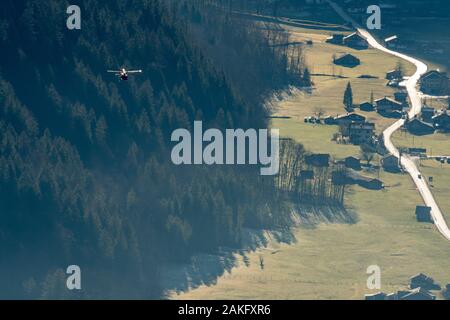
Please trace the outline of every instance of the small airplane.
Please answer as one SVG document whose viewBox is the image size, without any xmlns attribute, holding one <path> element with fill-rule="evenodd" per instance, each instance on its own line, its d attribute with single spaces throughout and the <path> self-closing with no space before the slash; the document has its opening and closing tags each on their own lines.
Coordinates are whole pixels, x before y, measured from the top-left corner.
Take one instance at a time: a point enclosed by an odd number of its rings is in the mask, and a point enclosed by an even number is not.
<svg viewBox="0 0 450 320">
<path fill-rule="evenodd" d="M 129 71 L 124 68 L 119 69 L 121 70 L 110 70 L 106 71 L 109 73 L 113 73 L 117 76 L 123 81 L 127 81 L 129 79 L 129 75 L 132 74 L 141 73 L 144 71 L 140 70 L 131 70 Z"/>
</svg>

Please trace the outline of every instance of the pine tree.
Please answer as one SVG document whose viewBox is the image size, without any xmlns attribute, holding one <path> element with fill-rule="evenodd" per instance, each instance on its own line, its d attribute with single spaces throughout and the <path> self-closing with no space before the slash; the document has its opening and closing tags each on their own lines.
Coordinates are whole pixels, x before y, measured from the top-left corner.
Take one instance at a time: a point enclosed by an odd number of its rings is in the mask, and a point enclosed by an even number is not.
<svg viewBox="0 0 450 320">
<path fill-rule="evenodd" d="M 344 94 L 344 98 L 343 102 L 347 110 L 352 110 L 353 108 L 353 94 L 352 89 L 350 81 L 347 86 Z"/>
</svg>

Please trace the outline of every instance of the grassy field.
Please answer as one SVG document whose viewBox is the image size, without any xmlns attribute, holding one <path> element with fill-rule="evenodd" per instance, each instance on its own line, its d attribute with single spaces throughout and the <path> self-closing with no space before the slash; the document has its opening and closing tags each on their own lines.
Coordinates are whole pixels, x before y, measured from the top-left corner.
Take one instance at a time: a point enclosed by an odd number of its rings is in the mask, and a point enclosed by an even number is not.
<svg viewBox="0 0 450 320">
<path fill-rule="evenodd" d="M 397 131 L 393 136 L 393 140 L 394 144 L 398 147 L 407 147 L 426 148 L 428 156 L 450 156 L 450 134 L 436 133 L 432 135 L 422 136 L 415 136 L 410 134 L 405 131 Z"/>
<path fill-rule="evenodd" d="M 284 244 L 269 237 L 266 247 L 234 254 L 236 260 L 227 272 L 217 278 L 202 283 L 198 281 L 186 290 L 169 293 L 172 299 L 362 299 L 366 293 L 373 293 L 366 288 L 367 268 L 372 265 L 378 265 L 382 272 L 382 291 L 391 292 L 406 287 L 410 276 L 422 272 L 434 277 L 442 286 L 450 282 L 450 244 L 442 238 L 433 225 L 417 223 L 415 217 L 415 207 L 423 203 L 409 176 L 382 172 L 380 176 L 386 187 L 384 191 L 370 191 L 357 187 L 351 187 L 345 198 L 347 210 L 357 213 L 358 221 L 354 224 L 321 223 L 313 227 L 299 224 L 293 231 L 296 241 L 290 244 Z M 309 151 L 330 153 L 337 158 L 359 154 L 359 147 L 337 144 L 331 141 L 332 136 L 339 129 L 335 126 L 312 125 L 303 123 L 303 117 L 313 115 L 319 108 L 332 116 L 344 112 L 341 102 L 344 89 L 348 81 L 352 83 L 356 102 L 368 100 L 372 89 L 377 97 L 394 94 L 392 89 L 385 87 L 384 73 L 396 66 L 397 60 L 373 50 L 357 51 L 322 43 L 326 36 L 301 30 L 290 30 L 297 39 L 314 38 L 314 47 L 308 49 L 306 58 L 315 73 L 332 73 L 330 62 L 334 53 L 349 52 L 357 55 L 363 62 L 362 66 L 352 69 L 335 69 L 336 74 L 342 74 L 350 79 L 337 79 L 333 77 L 314 77 L 315 90 L 310 94 L 296 92 L 276 105 L 276 115 L 291 117 L 287 119 L 273 119 L 272 127 L 279 128 L 283 136 L 290 137 L 303 144 Z M 379 132 L 393 121 L 371 112 L 369 119 L 376 122 Z M 436 188 L 445 186 L 436 197 L 445 198 L 450 180 L 436 180 Z M 424 174 L 434 174 L 434 164 L 425 163 Z M 370 74 L 381 78 L 368 80 L 356 79 L 363 74 Z M 405 65 L 410 74 L 413 70 L 412 66 Z M 264 269 L 259 263 L 264 260 Z M 407 139 L 399 135 L 396 139 Z"/>
<path fill-rule="evenodd" d="M 442 164 L 435 160 L 428 160 L 426 161 L 421 161 L 421 170 L 426 180 L 429 177 L 433 177 L 434 181 L 432 190 L 435 197 L 448 222 L 450 222 L 450 164 Z M 409 147 L 426 148 L 428 156 L 450 156 L 450 135 L 448 134 L 438 133 L 426 136 L 414 136 L 405 132 L 397 132 L 393 138 L 395 144 L 400 147 Z"/>
<path fill-rule="evenodd" d="M 372 293 L 366 287 L 366 268 L 371 265 L 379 265 L 382 271 L 382 290 L 386 292 L 394 291 L 407 286 L 409 277 L 422 271 L 432 276 L 442 284 L 450 282 L 450 265 L 449 245 L 431 225 L 416 223 L 414 215 L 415 204 L 420 204 L 421 200 L 408 177 L 382 173 L 381 178 L 389 186 L 385 191 L 373 192 L 356 187 L 351 190 L 346 199 L 349 209 L 356 211 L 359 217 L 359 222 L 353 225 L 337 224 L 322 224 L 315 228 L 296 228 L 294 232 L 297 241 L 292 245 L 282 244 L 273 240 L 269 242 L 268 247 L 244 254 L 248 262 L 244 263 L 244 255 L 238 255 L 234 268 L 212 284 L 201 286 L 185 293 L 173 293 L 172 298 L 179 299 L 361 299 L 367 293 Z M 260 267 L 260 256 L 264 261 L 264 271 Z"/>
<path fill-rule="evenodd" d="M 423 174 L 425 179 L 429 179 L 428 178 L 433 176 L 432 191 L 442 211 L 448 224 L 450 221 L 450 196 L 449 198 L 450 190 L 450 164 L 442 164 L 435 160 L 428 160 L 426 161 L 421 161 L 421 170 Z"/>
<path fill-rule="evenodd" d="M 360 150 L 359 146 L 349 145 L 344 145 L 338 144 L 332 140 L 333 135 L 339 130 L 338 126 L 316 125 L 310 124 L 306 124 L 302 121 L 294 119 L 272 119 L 272 127 L 280 129 L 280 135 L 284 137 L 288 137 L 301 142 L 309 152 L 316 153 L 322 153 L 325 151 L 330 154 L 336 159 L 342 159 L 350 155 L 358 155 Z"/>
</svg>

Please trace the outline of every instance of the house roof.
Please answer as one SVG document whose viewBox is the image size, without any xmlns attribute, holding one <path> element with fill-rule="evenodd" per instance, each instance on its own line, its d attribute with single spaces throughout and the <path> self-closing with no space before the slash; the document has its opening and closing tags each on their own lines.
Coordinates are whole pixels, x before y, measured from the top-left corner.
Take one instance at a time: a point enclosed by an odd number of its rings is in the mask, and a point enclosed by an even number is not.
<svg viewBox="0 0 450 320">
<path fill-rule="evenodd" d="M 448 113 L 444 111 L 445 112 L 441 112 L 440 114 L 434 116 L 433 119 L 433 120 L 443 118 L 449 118 L 450 116 L 449 114 L 448 116 Z"/>
<path fill-rule="evenodd" d="M 351 57 L 355 58 L 359 60 L 355 55 L 348 53 L 341 53 L 337 59 L 338 59 L 346 57 Z"/>
<path fill-rule="evenodd" d="M 383 157 L 383 161 L 387 159 L 394 159 L 394 157 L 397 161 L 398 160 L 396 156 L 391 154 L 390 154 L 388 155 L 387 155 Z"/>
<path fill-rule="evenodd" d="M 403 296 L 402 299 L 403 300 L 434 300 L 437 298 L 436 297 L 427 291 L 419 287 L 419 288 L 414 289 L 409 291 L 409 293 Z"/>
<path fill-rule="evenodd" d="M 383 183 L 382 182 L 382 181 L 378 179 L 366 176 L 359 174 L 357 171 L 350 169 L 348 171 L 347 169 L 346 175 L 347 177 L 352 179 L 356 181 L 375 182 Z"/>
<path fill-rule="evenodd" d="M 355 38 L 355 39 L 357 38 L 362 40 L 366 40 L 363 37 L 356 32 L 353 33 L 349 35 L 344 37 L 344 40 Z"/>
<path fill-rule="evenodd" d="M 419 119 L 416 118 L 412 120 L 407 124 L 410 125 L 419 125 L 424 127 L 426 127 L 424 126 L 429 127 L 434 129 L 434 126 L 433 128 L 432 124 L 427 123 Z"/>
<path fill-rule="evenodd" d="M 421 78 L 422 80 L 431 77 L 436 77 L 447 78 L 447 74 L 439 71 L 437 70 L 431 70 L 424 74 Z"/>
<path fill-rule="evenodd" d="M 366 300 L 384 300 L 386 298 L 386 294 L 382 292 L 378 292 L 380 293 L 372 294 L 366 294 L 365 297 Z"/>
<path fill-rule="evenodd" d="M 416 214 L 430 214 L 431 212 L 431 207 L 423 206 L 417 206 L 416 209 Z M 433 280 L 432 279 L 423 274 L 417 274 L 419 275 L 414 276 L 409 280 L 414 281 L 420 281 L 429 279 Z"/>
<path fill-rule="evenodd" d="M 421 281 L 430 279 L 433 280 L 431 277 L 429 277 L 423 273 L 418 273 L 420 274 L 417 274 L 411 277 L 410 280 L 413 281 L 421 280 Z M 430 207 L 421 206 L 417 206 L 417 208 L 428 208 Z M 430 209 L 431 211 L 431 208 Z"/>
<path fill-rule="evenodd" d="M 401 300 L 404 296 L 408 295 L 411 292 L 408 290 L 399 290 L 397 293 L 397 298 Z"/>
<path fill-rule="evenodd" d="M 359 119 L 364 121 L 367 118 L 363 116 L 356 113 L 350 113 L 346 114 L 340 115 L 335 118 L 335 120 L 340 120 L 348 118 L 351 120 L 352 118 L 355 119 Z"/>
<path fill-rule="evenodd" d="M 347 60 L 351 60 L 356 63 L 360 63 L 360 59 L 353 55 L 348 53 L 346 53 L 339 56 L 340 57 L 335 58 L 334 62 L 345 62 Z"/>
<path fill-rule="evenodd" d="M 385 98 L 378 99 L 375 101 L 377 104 L 381 102 L 387 102 L 392 103 L 397 105 L 401 105 L 402 104 L 398 102 L 393 99 L 392 99 L 388 97 L 383 97 Z"/>
</svg>

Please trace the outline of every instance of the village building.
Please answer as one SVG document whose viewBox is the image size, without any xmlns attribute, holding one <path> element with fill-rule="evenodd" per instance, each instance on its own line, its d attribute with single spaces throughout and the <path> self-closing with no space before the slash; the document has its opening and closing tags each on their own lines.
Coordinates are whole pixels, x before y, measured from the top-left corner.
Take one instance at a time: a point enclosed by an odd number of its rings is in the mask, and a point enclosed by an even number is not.
<svg viewBox="0 0 450 320">
<path fill-rule="evenodd" d="M 356 49 L 367 49 L 369 46 L 367 41 L 362 36 L 355 32 L 343 38 L 343 44 L 349 47 Z"/>
<path fill-rule="evenodd" d="M 328 43 L 338 45 L 342 45 L 343 43 L 344 35 L 342 34 L 333 34 L 333 35 L 329 37 L 326 39 L 326 43 Z"/>
<path fill-rule="evenodd" d="M 436 300 L 436 296 L 433 295 L 426 290 L 422 288 L 417 288 L 412 290 L 411 290 L 401 297 L 400 300 L 408 300 L 421 301 Z"/>
<path fill-rule="evenodd" d="M 355 56 L 351 54 L 345 54 L 333 59 L 334 64 L 350 68 L 353 68 L 359 65 L 360 65 L 361 61 Z"/>
<path fill-rule="evenodd" d="M 331 116 L 328 116 L 323 119 L 324 124 L 329 125 L 335 125 L 336 123 L 336 122 L 335 118 Z"/>
<path fill-rule="evenodd" d="M 361 175 L 353 169 L 349 169 L 346 171 L 337 171 L 332 173 L 332 183 L 335 185 L 358 185 L 366 189 L 371 190 L 380 190 L 384 188 L 384 184 L 381 180 Z"/>
<path fill-rule="evenodd" d="M 395 80 L 390 80 L 387 84 L 387 86 L 394 88 L 399 88 L 402 81 L 401 79 L 393 79 Z"/>
<path fill-rule="evenodd" d="M 395 300 L 401 300 L 410 293 L 411 293 L 411 290 L 400 290 L 396 293 L 396 297 L 397 299 Z"/>
<path fill-rule="evenodd" d="M 348 130 L 348 134 L 350 138 L 350 142 L 356 145 L 358 145 L 371 142 L 373 140 L 375 129 L 375 124 L 373 123 L 366 122 L 362 123 L 351 123 L 349 126 Z"/>
<path fill-rule="evenodd" d="M 424 106 L 421 111 L 421 114 L 422 120 L 428 123 L 432 123 L 433 122 L 433 118 L 435 115 L 436 111 L 434 108 L 426 106 Z"/>
<path fill-rule="evenodd" d="M 385 300 L 390 301 L 394 301 L 399 300 L 398 293 L 394 293 L 396 292 L 388 294 L 387 293 Z"/>
<path fill-rule="evenodd" d="M 421 288 L 429 290 L 439 290 L 441 289 L 439 285 L 435 283 L 434 279 L 422 273 L 420 273 L 410 278 L 410 288 L 413 289 Z"/>
<path fill-rule="evenodd" d="M 449 89 L 449 79 L 446 73 L 435 70 L 432 70 L 423 75 L 420 80 L 420 87 L 421 91 L 427 94 L 438 95 L 444 95 L 448 93 Z"/>
<path fill-rule="evenodd" d="M 365 300 L 370 301 L 379 301 L 386 300 L 386 294 L 382 292 L 378 292 L 380 293 L 372 294 L 366 294 L 365 296 Z"/>
<path fill-rule="evenodd" d="M 382 160 L 382 165 L 385 171 L 392 172 L 399 172 L 400 170 L 400 166 L 399 159 L 393 155 L 386 155 Z"/>
<path fill-rule="evenodd" d="M 432 117 L 432 121 L 434 126 L 437 130 L 450 131 L 450 115 L 446 112 L 448 111 L 444 111 L 439 114 Z"/>
<path fill-rule="evenodd" d="M 389 117 L 391 117 L 389 118 L 399 119 L 403 117 L 404 116 L 404 112 L 402 111 L 394 111 L 388 114 L 385 115 Z"/>
<path fill-rule="evenodd" d="M 351 123 L 362 123 L 366 122 L 366 117 L 363 116 L 356 113 L 349 113 L 345 114 L 338 116 L 335 118 L 336 124 L 341 125 L 347 125 L 347 126 Z"/>
<path fill-rule="evenodd" d="M 360 170 L 361 168 L 361 160 L 358 158 L 351 156 L 344 159 L 344 163 L 347 168 L 350 168 L 356 170 Z"/>
<path fill-rule="evenodd" d="M 386 294 L 382 292 L 374 294 L 365 294 L 365 300 L 370 301 L 397 301 L 401 300 L 406 301 L 429 301 L 436 300 L 436 296 L 432 294 L 428 291 L 422 288 L 418 288 L 410 290 L 401 290 L 396 293 Z"/>
<path fill-rule="evenodd" d="M 416 213 L 415 211 L 417 221 L 419 222 L 428 223 L 433 223 L 433 220 L 431 216 L 431 208 L 426 206 L 417 206 L 416 209 Z"/>
<path fill-rule="evenodd" d="M 403 104 L 405 104 L 407 101 L 408 97 L 408 93 L 404 91 L 397 91 L 399 92 L 395 92 L 394 95 L 395 100 Z"/>
<path fill-rule="evenodd" d="M 437 298 L 425 289 L 423 288 L 415 288 L 417 289 L 405 290 L 400 290 L 396 293 L 387 294 L 384 300 L 395 301 L 402 300 L 406 301 L 407 300 L 420 300 L 418 301 L 434 300 Z"/>
<path fill-rule="evenodd" d="M 381 292 L 374 294 L 369 294 L 365 295 L 365 300 L 387 300 L 391 301 L 398 300 L 436 300 L 436 296 L 429 292 L 432 290 L 441 290 L 441 287 L 431 278 L 421 273 L 410 278 L 410 282 L 409 289 L 399 290 L 396 292 L 388 294 Z M 446 292 L 450 291 L 450 285 L 447 285 L 447 290 L 444 289 L 443 296 L 446 297 Z"/>
<path fill-rule="evenodd" d="M 330 161 L 330 155 L 328 154 L 313 154 L 311 155 L 307 155 L 305 158 L 305 160 L 307 164 L 308 165 L 316 167 L 329 167 Z"/>
<path fill-rule="evenodd" d="M 443 297 L 448 300 L 450 300 L 450 284 L 447 284 L 444 290 L 443 291 Z"/>
<path fill-rule="evenodd" d="M 402 74 L 400 70 L 398 69 L 394 70 L 392 70 L 386 73 L 386 79 L 389 80 L 393 80 L 402 78 Z"/>
<path fill-rule="evenodd" d="M 361 111 L 370 112 L 374 111 L 375 108 L 374 105 L 369 102 L 364 102 L 360 104 L 360 107 L 359 105 Z"/>
<path fill-rule="evenodd" d="M 406 127 L 409 132 L 415 135 L 421 136 L 426 135 L 433 134 L 435 131 L 435 127 L 431 124 L 416 118 L 412 120 L 407 122 Z"/>
<path fill-rule="evenodd" d="M 390 98 L 386 97 L 382 98 L 375 101 L 377 107 L 377 111 L 382 114 L 387 114 L 391 113 L 395 111 L 399 111 L 402 112 L 403 110 L 403 105 L 400 103 Z"/>
<path fill-rule="evenodd" d="M 414 147 L 412 148 L 408 148 L 408 154 L 412 156 L 420 157 L 422 156 L 426 156 L 427 150 L 426 148 L 418 148 Z"/>
<path fill-rule="evenodd" d="M 360 186 L 369 190 L 382 190 L 384 187 L 384 183 L 380 180 L 375 178 L 363 177 L 359 177 L 361 178 L 357 180 L 357 184 Z"/>
</svg>

